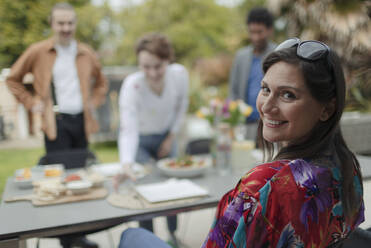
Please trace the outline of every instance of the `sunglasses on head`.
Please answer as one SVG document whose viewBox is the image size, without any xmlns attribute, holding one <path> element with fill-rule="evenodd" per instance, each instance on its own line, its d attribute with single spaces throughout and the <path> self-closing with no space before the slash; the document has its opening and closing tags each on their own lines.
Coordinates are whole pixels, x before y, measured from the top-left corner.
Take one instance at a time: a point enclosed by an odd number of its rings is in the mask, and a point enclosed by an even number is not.
<svg viewBox="0 0 371 248">
<path fill-rule="evenodd" d="M 330 48 L 325 44 L 319 41 L 312 40 L 304 41 L 299 40 L 301 39 L 295 38 L 291 38 L 287 40 L 278 45 L 275 49 L 275 51 L 281 50 L 282 49 L 289 48 L 297 46 L 297 50 L 296 52 L 298 57 L 305 60 L 310 61 L 316 61 L 318 60 L 326 57 L 330 50 Z"/>
</svg>

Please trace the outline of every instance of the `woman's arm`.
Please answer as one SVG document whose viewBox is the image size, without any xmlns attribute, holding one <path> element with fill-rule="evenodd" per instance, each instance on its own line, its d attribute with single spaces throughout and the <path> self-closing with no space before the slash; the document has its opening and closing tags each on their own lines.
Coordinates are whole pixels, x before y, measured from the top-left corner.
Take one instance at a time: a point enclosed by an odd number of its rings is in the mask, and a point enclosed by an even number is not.
<svg viewBox="0 0 371 248">
<path fill-rule="evenodd" d="M 135 158 L 138 147 L 139 141 L 138 119 L 137 106 L 137 97 L 138 93 L 133 83 L 129 82 L 130 78 L 127 79 L 129 80 L 125 80 L 121 88 L 119 98 L 119 102 L 120 124 L 118 142 L 119 153 L 120 163 L 123 165 L 129 164 L 135 162 Z"/>
</svg>

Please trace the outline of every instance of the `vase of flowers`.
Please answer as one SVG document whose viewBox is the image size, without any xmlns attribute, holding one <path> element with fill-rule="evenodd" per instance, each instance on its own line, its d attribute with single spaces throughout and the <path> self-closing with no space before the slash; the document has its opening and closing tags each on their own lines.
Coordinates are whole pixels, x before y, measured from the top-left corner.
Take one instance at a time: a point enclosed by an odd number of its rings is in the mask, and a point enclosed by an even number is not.
<svg viewBox="0 0 371 248">
<path fill-rule="evenodd" d="M 252 113 L 253 110 L 252 107 L 241 100 L 228 100 L 230 99 L 222 100 L 219 98 L 214 98 L 209 101 L 209 106 L 204 106 L 199 109 L 196 113 L 198 117 L 207 119 L 211 126 L 215 128 L 218 123 L 227 123 L 233 128 L 240 124 L 243 124 L 248 116 Z"/>
<path fill-rule="evenodd" d="M 209 102 L 208 106 L 204 106 L 199 109 L 195 114 L 200 118 L 207 119 L 213 129 L 213 140 L 211 143 L 210 149 L 214 162 L 216 157 L 216 142 L 218 139 L 218 128 L 221 124 L 230 126 L 230 135 L 232 140 L 236 139 L 235 134 L 235 128 L 240 126 L 244 124 L 246 119 L 253 111 L 252 107 L 248 105 L 241 100 L 228 100 L 230 99 L 223 100 L 219 98 L 212 98 Z"/>
</svg>

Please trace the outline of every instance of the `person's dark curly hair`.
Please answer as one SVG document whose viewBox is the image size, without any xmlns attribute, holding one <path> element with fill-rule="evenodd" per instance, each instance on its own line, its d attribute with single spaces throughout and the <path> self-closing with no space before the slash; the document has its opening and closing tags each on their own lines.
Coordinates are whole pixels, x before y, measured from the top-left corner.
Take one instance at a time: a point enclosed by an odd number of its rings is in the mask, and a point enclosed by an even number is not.
<svg viewBox="0 0 371 248">
<path fill-rule="evenodd" d="M 251 9 L 246 17 L 246 24 L 248 25 L 252 23 L 257 23 L 264 24 L 267 28 L 271 28 L 273 26 L 274 18 L 273 16 L 266 8 L 262 7 L 256 7 L 252 9 Z"/>
</svg>

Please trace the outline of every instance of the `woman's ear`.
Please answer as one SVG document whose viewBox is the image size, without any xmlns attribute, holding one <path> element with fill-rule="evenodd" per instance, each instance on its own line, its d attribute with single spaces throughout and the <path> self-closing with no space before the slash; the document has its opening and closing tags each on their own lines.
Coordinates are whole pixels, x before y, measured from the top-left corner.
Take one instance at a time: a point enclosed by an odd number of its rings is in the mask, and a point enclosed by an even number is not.
<svg viewBox="0 0 371 248">
<path fill-rule="evenodd" d="M 325 105 L 320 116 L 320 121 L 326 122 L 324 121 L 326 121 L 333 115 L 335 111 L 336 99 L 334 98 L 332 98 L 330 102 Z"/>
</svg>

